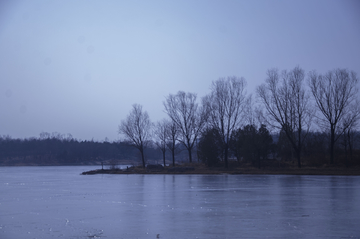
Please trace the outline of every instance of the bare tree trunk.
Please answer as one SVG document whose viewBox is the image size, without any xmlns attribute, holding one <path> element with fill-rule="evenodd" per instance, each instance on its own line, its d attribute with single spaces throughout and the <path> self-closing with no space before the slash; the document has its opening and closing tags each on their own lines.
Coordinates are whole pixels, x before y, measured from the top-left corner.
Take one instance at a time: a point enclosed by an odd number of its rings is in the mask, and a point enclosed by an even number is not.
<svg viewBox="0 0 360 239">
<path fill-rule="evenodd" d="M 350 135 L 351 133 L 349 128 L 347 135 L 348 140 L 347 138 L 347 140 L 349 145 L 350 159 L 351 162 L 353 159 L 353 149 L 351 139 L 351 135 Z"/>
<path fill-rule="evenodd" d="M 290 133 L 285 132 L 289 140 L 291 145 L 292 145 L 291 152 L 291 160 L 293 163 L 294 155 L 293 157 L 293 152 L 295 152 L 297 161 L 298 163 L 298 167 L 301 168 L 301 141 L 299 137 L 298 144 L 296 144 L 296 143 L 290 135 Z M 301 132 L 300 133 L 301 135 Z"/>
<path fill-rule="evenodd" d="M 172 155 L 172 164 L 174 168 L 175 166 L 175 155 L 176 145 L 176 141 L 178 137 L 178 130 L 176 124 L 173 122 L 168 121 L 166 124 L 166 139 L 165 146 L 171 151 Z"/>
<path fill-rule="evenodd" d="M 299 117 L 298 122 L 298 145 L 297 149 L 298 149 L 297 155 L 298 163 L 298 168 L 301 168 L 301 158 L 302 142 L 303 144 L 301 136 L 302 130 L 302 124 L 301 117 Z"/>
<path fill-rule="evenodd" d="M 301 168 L 301 155 L 299 151 L 297 154 L 298 168 Z"/>
<path fill-rule="evenodd" d="M 175 167 L 175 143 L 173 146 L 172 155 L 173 167 Z"/>
<path fill-rule="evenodd" d="M 166 166 L 165 159 L 165 155 L 166 151 L 164 150 L 162 151 L 163 155 L 163 160 L 164 168 Z"/>
<path fill-rule="evenodd" d="M 163 161 L 164 167 L 166 166 L 165 161 L 165 157 L 167 145 L 167 141 L 170 134 L 171 136 L 171 130 L 169 127 L 170 122 L 164 119 L 165 120 L 159 121 L 158 121 L 154 128 L 155 143 L 157 146 L 161 151 L 163 155 Z"/>
<path fill-rule="evenodd" d="M 225 150 L 224 161 L 225 163 L 225 168 L 228 168 L 228 144 L 225 144 L 224 148 L 225 146 Z"/>
<path fill-rule="evenodd" d="M 348 145 L 347 140 L 347 136 L 345 132 L 344 133 L 344 144 L 345 158 L 345 164 L 347 168 L 349 166 L 347 154 L 347 143 Z"/>
<path fill-rule="evenodd" d="M 145 164 L 144 153 L 143 147 L 141 147 L 140 152 L 141 152 L 142 162 L 143 168 L 145 168 Z"/>
<path fill-rule="evenodd" d="M 192 152 L 191 148 L 188 148 L 189 160 L 190 163 L 192 163 Z"/>
<path fill-rule="evenodd" d="M 335 129 L 334 125 L 331 125 L 331 129 L 330 144 L 330 164 L 334 164 L 334 153 L 335 137 Z"/>
</svg>

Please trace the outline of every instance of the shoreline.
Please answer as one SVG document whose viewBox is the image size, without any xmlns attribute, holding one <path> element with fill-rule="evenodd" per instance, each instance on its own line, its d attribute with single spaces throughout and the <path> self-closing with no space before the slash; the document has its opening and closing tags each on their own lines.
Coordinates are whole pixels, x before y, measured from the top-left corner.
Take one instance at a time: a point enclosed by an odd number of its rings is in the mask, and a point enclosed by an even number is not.
<svg viewBox="0 0 360 239">
<path fill-rule="evenodd" d="M 132 167 L 127 169 L 100 169 L 82 172 L 81 175 L 109 174 L 146 174 L 150 175 L 154 174 L 173 175 L 220 175 L 224 174 L 233 175 L 297 175 L 315 175 L 340 176 L 360 176 L 360 168 L 292 168 L 266 168 L 262 169 L 245 167 L 243 168 L 226 169 L 224 168 L 214 168 L 192 167 L 166 167 L 162 169 L 151 169 L 136 167 Z"/>
</svg>

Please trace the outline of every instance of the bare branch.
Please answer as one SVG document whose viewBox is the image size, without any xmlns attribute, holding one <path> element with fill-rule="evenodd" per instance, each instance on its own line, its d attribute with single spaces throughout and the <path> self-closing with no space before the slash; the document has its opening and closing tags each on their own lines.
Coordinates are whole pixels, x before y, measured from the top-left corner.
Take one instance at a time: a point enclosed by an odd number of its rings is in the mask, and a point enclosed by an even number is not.
<svg viewBox="0 0 360 239">
<path fill-rule="evenodd" d="M 119 134 L 123 134 L 132 144 L 135 147 L 140 151 L 142 158 L 143 167 L 145 167 L 144 148 L 151 138 L 151 131 L 152 123 L 151 123 L 147 112 L 142 112 L 142 105 L 134 104 L 132 109 L 130 113 L 125 120 L 122 120 L 119 126 Z"/>
<path fill-rule="evenodd" d="M 203 98 L 203 100 L 209 108 L 209 123 L 211 127 L 217 130 L 220 136 L 224 148 L 225 156 L 224 154 L 225 167 L 229 166 L 228 165 L 228 151 L 231 134 L 234 130 L 240 127 L 244 120 L 242 116 L 246 109 L 246 82 L 244 78 L 232 77 L 228 77 L 227 79 L 221 78 L 216 81 L 212 82 L 211 90 L 211 94 Z"/>
<path fill-rule="evenodd" d="M 189 153 L 189 161 L 192 162 L 192 156 L 191 152 L 197 139 L 200 134 L 206 123 L 207 118 L 208 114 L 207 108 L 203 106 L 199 107 L 198 103 L 196 103 L 196 94 L 180 91 L 175 95 L 170 94 L 164 103 L 165 111 L 178 128 L 180 137 L 177 139 L 186 147 Z"/>
<path fill-rule="evenodd" d="M 304 83 L 305 73 L 300 67 L 296 67 L 289 72 L 283 71 L 280 75 L 277 69 L 272 69 L 268 70 L 266 83 L 258 87 L 257 92 L 258 97 L 264 106 L 266 111 L 266 117 L 271 126 L 276 127 L 284 131 L 295 151 L 298 159 L 298 167 L 302 167 L 300 162 L 302 145 L 307 133 L 310 129 L 313 112 L 310 106 L 309 95 L 305 92 Z"/>
<path fill-rule="evenodd" d="M 334 145 L 342 133 L 358 119 L 359 113 L 359 100 L 357 84 L 358 84 L 358 79 L 355 72 L 344 69 L 337 69 L 328 72 L 324 75 L 318 75 L 315 71 L 309 72 L 309 83 L 313 97 L 314 97 L 317 107 L 322 114 L 321 118 L 323 122 L 327 122 L 330 127 L 330 162 L 334 163 Z"/>
</svg>

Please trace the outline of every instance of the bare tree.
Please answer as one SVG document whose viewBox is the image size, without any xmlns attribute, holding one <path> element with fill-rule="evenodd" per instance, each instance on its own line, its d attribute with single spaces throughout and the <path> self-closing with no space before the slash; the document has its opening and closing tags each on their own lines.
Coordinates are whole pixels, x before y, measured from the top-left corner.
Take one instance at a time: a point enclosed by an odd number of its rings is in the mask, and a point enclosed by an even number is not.
<svg viewBox="0 0 360 239">
<path fill-rule="evenodd" d="M 142 160 L 143 167 L 145 167 L 144 149 L 151 138 L 151 131 L 152 123 L 151 123 L 147 112 L 142 110 L 142 106 L 138 104 L 134 104 L 132 109 L 130 113 L 125 120 L 122 120 L 119 126 L 119 133 L 124 135 L 131 144 L 140 151 Z"/>
<path fill-rule="evenodd" d="M 177 125 L 172 121 L 168 121 L 167 124 L 167 141 L 166 146 L 168 147 L 172 154 L 172 158 L 173 166 L 175 166 L 175 155 L 177 148 L 176 142 L 178 139 L 178 135 L 179 131 Z"/>
<path fill-rule="evenodd" d="M 353 150 L 356 139 L 356 129 L 357 129 L 359 125 L 358 126 L 360 115 L 360 107 L 359 105 L 360 103 L 358 98 L 355 98 L 355 101 L 349 107 L 346 114 L 344 116 L 339 124 L 338 130 L 336 130 L 335 134 L 339 137 L 341 136 L 337 135 L 342 133 L 343 143 L 345 154 L 345 164 L 348 168 L 349 162 L 347 152 L 348 154 L 348 149 L 346 148 L 349 148 L 350 157 L 350 161 L 352 161 L 353 157 Z"/>
<path fill-rule="evenodd" d="M 154 129 L 155 143 L 160 150 L 161 150 L 163 157 L 163 161 L 164 167 L 166 166 L 165 159 L 165 155 L 167 146 L 168 132 L 168 121 L 164 119 L 162 121 L 158 121 L 155 126 Z"/>
<path fill-rule="evenodd" d="M 194 146 L 197 139 L 205 125 L 208 113 L 206 107 L 200 107 L 196 101 L 197 96 L 193 93 L 187 93 L 180 91 L 175 95 L 170 94 L 164 103 L 165 111 L 171 119 L 176 125 L 179 131 L 179 136 L 178 141 L 182 143 L 188 151 L 189 157 L 189 162 L 192 163 L 192 150 Z"/>
<path fill-rule="evenodd" d="M 334 147 L 335 143 L 346 129 L 348 129 L 357 119 L 359 115 L 359 109 L 358 86 L 357 88 L 358 80 L 355 72 L 344 69 L 336 69 L 326 73 L 325 75 L 320 75 L 313 71 L 309 73 L 309 84 L 317 106 L 322 115 L 319 122 L 325 122 L 330 128 L 330 163 L 334 164 Z"/>
<path fill-rule="evenodd" d="M 220 136 L 222 143 L 224 153 L 224 157 L 225 167 L 228 168 L 228 153 L 230 140 L 232 132 L 238 128 L 242 122 L 242 114 L 245 110 L 246 106 L 246 93 L 245 89 L 246 85 L 246 82 L 244 78 L 240 78 L 233 76 L 235 77 L 221 78 L 212 82 L 210 95 L 204 98 L 204 101 L 207 102 L 209 109 L 209 119 L 208 121 L 212 128 L 216 129 Z"/>
<path fill-rule="evenodd" d="M 299 168 L 301 167 L 301 153 L 304 140 L 310 128 L 312 113 L 309 100 L 309 95 L 305 92 L 304 81 L 305 75 L 304 70 L 299 67 L 296 67 L 289 72 L 283 71 L 281 75 L 282 79 L 281 81 L 278 69 L 268 69 L 266 83 L 257 88 L 257 93 L 258 97 L 266 109 L 266 114 L 269 124 L 284 131 L 296 154 Z"/>
</svg>

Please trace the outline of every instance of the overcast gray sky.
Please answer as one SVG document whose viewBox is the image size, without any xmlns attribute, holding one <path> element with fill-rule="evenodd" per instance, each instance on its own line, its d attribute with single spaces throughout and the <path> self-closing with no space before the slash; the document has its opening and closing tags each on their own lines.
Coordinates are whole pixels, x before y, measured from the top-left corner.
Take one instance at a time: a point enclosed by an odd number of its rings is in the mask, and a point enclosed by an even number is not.
<svg viewBox="0 0 360 239">
<path fill-rule="evenodd" d="M 221 77 L 232 76 L 244 77 L 248 83 L 248 92 L 253 94 L 256 87 L 264 81 L 268 69 L 275 67 L 289 70 L 298 65 L 307 72 L 314 69 L 321 73 L 340 67 L 360 73 L 360 1 L 343 0 L 273 1 L 268 0 L 240 1 L 203 1 L 197 0 L 179 1 L 40 1 L 20 1 L 0 0 L 0 135 L 9 135 L 15 138 L 39 137 L 40 132 L 58 132 L 64 134 L 71 133 L 76 139 L 116 140 L 120 137 L 117 132 L 120 121 L 126 117 L 134 103 L 142 104 L 153 122 L 166 117 L 162 103 L 167 95 L 181 90 L 196 93 L 201 97 L 208 93 L 211 82 Z"/>
</svg>

